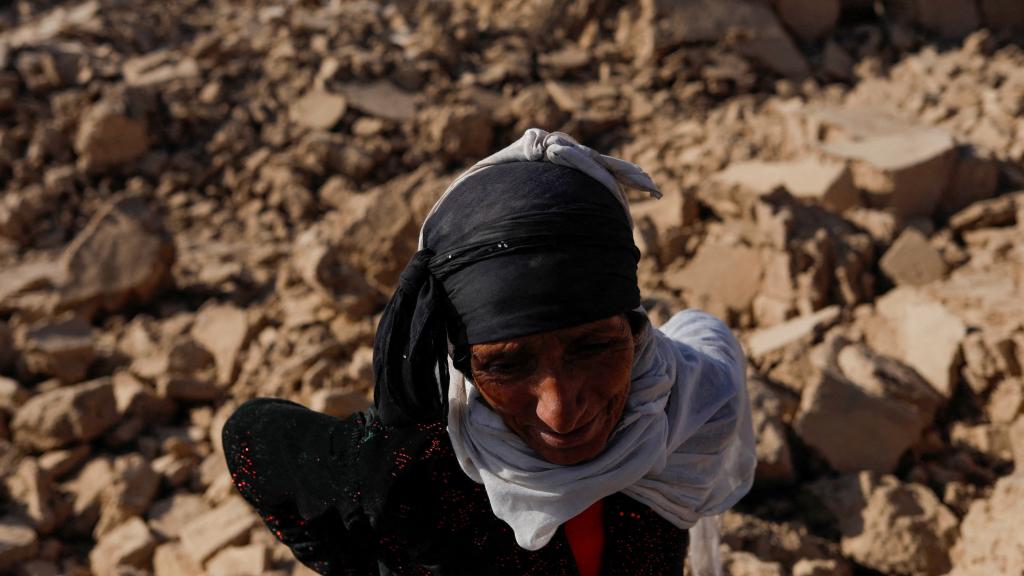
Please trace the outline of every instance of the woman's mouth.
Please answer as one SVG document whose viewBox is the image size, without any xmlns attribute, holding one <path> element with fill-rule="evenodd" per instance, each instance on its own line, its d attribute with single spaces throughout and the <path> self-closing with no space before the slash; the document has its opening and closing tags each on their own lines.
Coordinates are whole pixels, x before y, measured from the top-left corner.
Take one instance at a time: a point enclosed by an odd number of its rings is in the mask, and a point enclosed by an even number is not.
<svg viewBox="0 0 1024 576">
<path fill-rule="evenodd" d="M 545 443 L 552 448 L 561 449 L 573 448 L 581 445 L 589 441 L 599 419 L 600 413 L 581 426 L 567 433 L 563 434 L 548 430 L 540 430 L 539 434 Z"/>
</svg>

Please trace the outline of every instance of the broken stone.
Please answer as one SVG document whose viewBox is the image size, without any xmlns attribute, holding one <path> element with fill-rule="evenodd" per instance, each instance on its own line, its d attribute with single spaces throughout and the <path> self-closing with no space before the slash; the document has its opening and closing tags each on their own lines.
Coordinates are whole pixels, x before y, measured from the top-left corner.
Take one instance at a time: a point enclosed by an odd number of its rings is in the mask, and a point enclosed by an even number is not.
<svg viewBox="0 0 1024 576">
<path fill-rule="evenodd" d="M 160 476 L 153 469 L 150 463 L 139 453 L 131 453 L 114 460 L 114 481 L 104 489 L 101 495 L 101 510 L 99 522 L 93 531 L 97 539 L 129 518 L 145 513 L 160 487 Z"/>
<path fill-rule="evenodd" d="M 342 90 L 350 106 L 362 113 L 397 122 L 411 121 L 416 115 L 416 100 L 414 96 L 398 88 L 386 79 L 374 82 L 365 84 L 348 84 L 343 86 Z"/>
<path fill-rule="evenodd" d="M 831 559 L 801 559 L 793 565 L 792 572 L 792 576 L 850 576 L 850 570 L 847 565 Z"/>
<path fill-rule="evenodd" d="M 725 554 L 723 560 L 723 566 L 727 574 L 731 576 L 785 576 L 785 571 L 779 563 L 773 562 L 767 562 L 750 553 L 741 551 L 736 551 Z"/>
<path fill-rule="evenodd" d="M 962 233 L 983 228 L 1006 226 L 1013 225 L 1016 221 L 1018 204 L 1024 205 L 1024 193 L 1008 194 L 985 200 L 975 202 L 953 215 L 949 221 L 949 226 L 958 232 Z"/>
<path fill-rule="evenodd" d="M 61 497 L 52 488 L 51 480 L 40 468 L 33 458 L 25 458 L 20 464 L 15 474 L 7 479 L 5 483 L 9 494 L 20 507 L 22 512 L 32 524 L 37 532 L 42 535 L 50 534 L 62 523 L 70 511 Z"/>
<path fill-rule="evenodd" d="M 121 110 L 107 102 L 101 101 L 93 105 L 84 115 L 74 143 L 81 164 L 84 169 L 91 172 L 100 172 L 136 160 L 149 150 L 148 130 L 145 122 L 129 117 Z"/>
<path fill-rule="evenodd" d="M 775 5 L 777 11 L 783 23 L 801 40 L 805 42 L 812 42 L 829 34 L 833 29 L 838 21 L 842 5 L 840 0 L 778 0 Z"/>
<path fill-rule="evenodd" d="M 382 299 L 382 295 L 369 284 L 363 276 L 343 259 L 341 248 L 323 238 L 319 229 L 311 228 L 297 238 L 293 252 L 292 261 L 301 278 L 325 300 L 348 316 L 355 317 L 369 313 Z"/>
<path fill-rule="evenodd" d="M 987 200 L 996 194 L 999 182 L 999 168 L 997 163 L 991 159 L 981 157 L 970 148 L 965 146 L 961 151 L 949 184 L 943 194 L 939 207 L 940 213 L 944 215 L 949 215 L 972 205 L 977 202 Z"/>
<path fill-rule="evenodd" d="M 175 414 L 177 407 L 175 403 L 167 398 L 160 397 L 153 388 L 141 381 L 130 373 L 122 370 L 115 373 L 112 378 L 118 413 L 124 418 L 136 418 L 148 424 L 162 423 L 167 421 Z"/>
<path fill-rule="evenodd" d="M 155 534 L 164 539 L 175 539 L 181 537 L 186 524 L 210 510 L 202 496 L 188 493 L 178 492 L 173 494 L 168 498 L 155 502 L 149 509 L 147 514 L 148 524 Z M 222 463 L 223 459 L 218 456 Z"/>
<path fill-rule="evenodd" d="M 15 568 L 36 556 L 38 548 L 38 538 L 35 531 L 20 520 L 10 516 L 0 517 L 0 570 L 7 571 Z"/>
<path fill-rule="evenodd" d="M 38 459 L 38 464 L 41 471 L 49 478 L 55 480 L 59 480 L 78 467 L 88 459 L 91 453 L 90 449 L 88 445 L 80 445 L 73 448 L 47 452 L 41 455 Z"/>
<path fill-rule="evenodd" d="M 145 523 L 140 518 L 134 517 L 121 524 L 102 537 L 89 554 L 90 566 L 95 576 L 118 576 L 122 567 L 128 567 L 145 570 L 150 567 L 153 553 L 156 546 L 156 542 Z"/>
<path fill-rule="evenodd" d="M 249 530 L 257 523 L 257 517 L 246 502 L 239 496 L 232 496 L 214 509 L 194 519 L 186 525 L 181 534 L 181 543 L 193 560 L 203 565 L 208 559 L 221 550 L 232 545 L 244 544 L 249 535 Z"/>
<path fill-rule="evenodd" d="M 803 201 L 821 205 L 836 212 L 841 212 L 860 204 L 860 195 L 854 185 L 852 174 L 845 163 L 820 160 L 813 158 L 806 158 L 795 162 L 772 162 L 750 161 L 733 163 L 725 170 L 715 175 L 715 180 L 727 185 L 735 185 L 760 195 L 769 193 L 779 186 L 784 187 L 793 196 Z"/>
<path fill-rule="evenodd" d="M 1024 416 L 1021 416 L 1011 425 L 1008 431 L 1009 441 L 1010 441 L 1015 463 L 1015 470 L 1020 471 L 1024 471 Z"/>
<path fill-rule="evenodd" d="M 100 310 L 115 312 L 128 304 L 141 304 L 149 302 L 171 281 L 170 269 L 175 257 L 174 246 L 140 195 L 129 195 L 107 205 L 96 214 L 87 225 L 66 248 L 61 258 L 65 278 L 71 279 L 60 288 L 60 309 L 74 308 L 81 310 L 87 317 Z"/>
<path fill-rule="evenodd" d="M 886 275 L 897 285 L 919 286 L 939 280 L 947 273 L 946 263 L 938 252 L 921 232 L 913 228 L 907 228 L 903 232 L 890 247 L 879 261 L 879 266 Z"/>
<path fill-rule="evenodd" d="M 778 325 L 758 330 L 750 334 L 745 341 L 745 350 L 750 358 L 758 358 L 791 345 L 811 338 L 832 326 L 840 318 L 841 310 L 839 306 L 829 306 L 809 315 L 795 318 Z"/>
<path fill-rule="evenodd" d="M 961 358 L 961 344 L 967 332 L 964 322 L 940 303 L 917 289 L 909 287 L 899 287 L 878 298 L 875 308 L 878 314 L 873 327 L 866 331 L 868 345 L 877 350 L 882 350 L 913 368 L 922 376 L 945 398 L 951 398 L 957 381 L 956 374 Z"/>
<path fill-rule="evenodd" d="M 122 71 L 126 84 L 133 86 L 156 86 L 175 81 L 198 79 L 201 72 L 195 59 L 189 56 L 184 56 L 165 50 L 160 50 L 151 53 L 125 60 L 122 66 Z"/>
<path fill-rule="evenodd" d="M 1006 378 L 995 386 L 988 401 L 987 410 L 990 420 L 996 424 L 1009 424 L 1015 420 L 1024 405 L 1024 382 L 1019 378 Z"/>
<path fill-rule="evenodd" d="M 16 381 L 13 379 L 0 376 L 0 411 L 6 412 L 10 414 L 16 413 L 21 406 L 30 398 L 29 392 Z"/>
<path fill-rule="evenodd" d="M 87 442 L 97 437 L 119 420 L 111 379 L 101 378 L 92 381 L 39 394 L 25 403 L 12 422 L 12 430 L 18 443 L 35 450 L 43 451 L 57 449 L 76 442 Z"/>
<path fill-rule="evenodd" d="M 757 463 L 756 476 L 757 482 L 774 483 L 788 483 L 797 480 L 784 422 L 785 415 L 779 395 L 757 378 L 749 378 L 748 386 L 752 410 L 753 424 L 757 441 Z"/>
<path fill-rule="evenodd" d="M 843 472 L 866 470 L 889 472 L 895 469 L 902 454 L 916 442 L 926 427 L 930 425 L 941 399 L 916 372 L 894 360 L 874 353 L 862 344 L 848 344 L 841 340 L 824 343 L 816 352 L 823 357 L 816 360 L 820 371 L 804 390 L 794 428 L 804 442 L 818 450 L 834 469 Z"/>
<path fill-rule="evenodd" d="M 960 540 L 954 552 L 955 566 L 949 576 L 979 576 L 993 574 L 1017 574 L 1024 570 L 1024 533 L 1020 529 L 1020 518 L 1024 516 L 1024 475 L 1016 474 L 999 479 L 990 497 L 973 502 L 960 528 Z"/>
<path fill-rule="evenodd" d="M 886 574 L 944 574 L 951 568 L 949 550 L 955 541 L 958 522 L 956 517 L 927 487 L 913 483 L 904 484 L 892 476 L 877 477 L 867 471 L 831 480 L 818 481 L 811 488 L 823 506 L 833 514 L 838 523 L 843 554 L 863 565 Z"/>
<path fill-rule="evenodd" d="M 48 323 L 31 329 L 26 333 L 22 357 L 27 369 L 36 374 L 52 375 L 65 384 L 74 384 L 82 381 L 86 376 L 95 356 L 93 332 L 89 323 L 80 318 L 76 317 L 62 322 Z"/>
<path fill-rule="evenodd" d="M 692 294 L 698 302 L 698 306 L 722 318 L 728 318 L 749 310 L 760 285 L 763 269 L 760 257 L 757 251 L 748 247 L 708 244 L 701 247 L 693 259 L 683 269 L 665 274 L 664 283 L 671 288 L 684 290 L 688 294 Z"/>
<path fill-rule="evenodd" d="M 485 110 L 465 105 L 457 105 L 424 111 L 428 140 L 434 148 L 440 151 L 445 158 L 455 162 L 480 159 L 489 155 L 492 151 L 493 129 L 491 115 Z"/>
<path fill-rule="evenodd" d="M 153 557 L 153 568 L 155 576 L 186 576 L 203 574 L 203 569 L 186 552 L 178 542 L 167 542 L 156 547 Z"/>
<path fill-rule="evenodd" d="M 856 140 L 843 140 L 823 145 L 823 149 L 834 156 L 852 161 L 853 178 L 856 186 L 866 192 L 869 206 L 888 209 L 898 216 L 906 218 L 931 215 L 938 205 L 956 164 L 955 141 L 946 131 L 934 128 L 912 128 L 899 132 L 892 132 L 869 136 Z"/>
<path fill-rule="evenodd" d="M 109 458 L 105 457 L 98 457 L 87 462 L 77 476 L 72 480 L 64 485 L 65 490 L 72 494 L 72 519 L 69 528 L 77 534 L 90 535 L 99 518 L 101 501 L 101 494 L 114 482 L 115 478 L 113 467 Z"/>
<path fill-rule="evenodd" d="M 314 90 L 307 93 L 293 103 L 289 110 L 291 119 L 295 122 L 305 127 L 317 130 L 330 130 L 344 116 L 347 106 L 345 97 L 320 90 Z"/>
<path fill-rule="evenodd" d="M 189 334 L 213 355 L 217 365 L 218 381 L 221 386 L 228 386 L 233 382 L 237 372 L 239 354 L 249 338 L 249 328 L 248 318 L 244 311 L 237 307 L 229 304 L 214 304 L 203 306 L 199 311 Z"/>
<path fill-rule="evenodd" d="M 206 566 L 208 576 L 263 576 L 267 568 L 267 549 L 257 543 L 245 546 L 225 548 L 210 559 Z"/>
</svg>

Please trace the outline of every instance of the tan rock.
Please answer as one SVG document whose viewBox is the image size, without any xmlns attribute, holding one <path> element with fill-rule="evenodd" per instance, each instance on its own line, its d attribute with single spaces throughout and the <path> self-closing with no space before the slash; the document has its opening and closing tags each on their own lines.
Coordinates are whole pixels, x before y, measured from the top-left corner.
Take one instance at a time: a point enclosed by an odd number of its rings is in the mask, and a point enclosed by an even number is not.
<svg viewBox="0 0 1024 576">
<path fill-rule="evenodd" d="M 979 201 L 987 200 L 996 194 L 999 182 L 999 168 L 997 163 L 992 159 L 979 156 L 970 148 L 965 147 L 961 151 L 949 184 L 943 194 L 939 207 L 941 214 L 946 215 L 952 214 L 969 206 Z"/>
<path fill-rule="evenodd" d="M 153 557 L 154 576 L 204 576 L 206 573 L 201 566 L 193 560 L 178 542 L 168 542 L 158 546 L 155 550 Z"/>
<path fill-rule="evenodd" d="M 323 237 L 320 229 L 312 228 L 298 235 L 293 252 L 292 263 L 302 279 L 333 307 L 352 317 L 357 317 L 368 313 L 381 302 L 383 297 L 374 287 L 369 284 L 364 276 L 345 261 L 339 246 Z"/>
<path fill-rule="evenodd" d="M 201 496 L 182 492 L 176 492 L 167 498 L 156 502 L 151 506 L 147 514 L 148 524 L 155 534 L 164 539 L 175 539 L 181 536 L 187 523 L 209 511 L 209 507 Z"/>
<path fill-rule="evenodd" d="M 113 484 L 115 477 L 113 466 L 109 458 L 102 456 L 88 461 L 75 478 L 64 484 L 64 491 L 71 493 L 72 511 L 72 517 L 69 527 L 77 534 L 90 535 L 99 518 L 101 503 L 101 496 L 108 487 Z"/>
<path fill-rule="evenodd" d="M 946 398 L 951 397 L 957 382 L 956 373 L 959 365 L 961 343 L 967 332 L 965 323 L 939 302 L 916 289 L 908 287 L 897 287 L 876 300 L 876 310 L 883 324 L 887 324 L 893 336 L 891 340 L 879 336 L 879 331 L 868 331 L 866 335 L 872 348 L 882 350 L 913 368 L 927 380 L 931 386 Z"/>
<path fill-rule="evenodd" d="M 759 287 L 763 273 L 763 266 L 758 252 L 751 248 L 740 246 L 729 246 L 714 244 L 705 244 L 697 253 L 693 259 L 681 270 L 665 273 L 664 283 L 671 288 L 684 290 L 688 294 L 692 294 L 700 303 L 699 307 L 707 309 L 718 316 L 727 318 L 734 314 L 741 313 L 749 310 Z"/>
<path fill-rule="evenodd" d="M 796 478 L 791 451 L 787 437 L 785 423 L 786 415 L 779 395 L 758 378 L 748 378 L 748 385 L 755 435 L 757 442 L 756 450 L 757 456 L 756 480 L 760 483 L 782 483 L 793 482 Z"/>
<path fill-rule="evenodd" d="M 1024 471 L 1024 416 L 1021 416 L 1011 425 L 1008 431 L 1009 439 L 1014 457 L 1016 471 Z"/>
<path fill-rule="evenodd" d="M 811 42 L 819 39 L 829 34 L 834 28 L 838 21 L 842 5 L 841 0 L 827 0 L 823 1 L 811 0 L 777 0 L 776 8 L 783 23 L 800 39 L 805 42 Z"/>
<path fill-rule="evenodd" d="M 109 378 L 102 378 L 92 381 L 39 394 L 26 402 L 10 424 L 18 443 L 29 448 L 42 451 L 56 449 L 77 442 L 87 442 L 97 437 L 117 422 L 119 417 L 116 407 L 112 384 Z"/>
<path fill-rule="evenodd" d="M 736 48 L 744 55 L 757 61 L 774 72 L 790 78 L 801 79 L 809 74 L 807 63 L 778 21 L 772 10 L 767 5 L 735 1 L 703 0 L 687 2 L 674 2 L 670 0 L 645 0 L 641 5 L 641 13 L 638 24 L 630 36 L 632 52 L 640 63 L 651 62 L 682 44 L 719 41 L 730 33 L 739 37 Z"/>
<path fill-rule="evenodd" d="M 826 509 L 836 517 L 841 535 L 841 546 L 844 554 L 863 565 L 886 574 L 909 574 L 936 575 L 945 574 L 950 568 L 949 550 L 955 541 L 958 522 L 956 516 L 925 486 L 912 483 L 904 484 L 892 476 L 876 477 L 866 471 L 859 474 L 816 482 L 811 488 Z"/>
<path fill-rule="evenodd" d="M 1006 378 L 997 384 L 993 389 L 987 404 L 987 411 L 992 422 L 998 424 L 1011 424 L 1021 412 L 1024 407 L 1024 382 L 1019 378 Z"/>
<path fill-rule="evenodd" d="M 89 555 L 91 569 L 96 576 L 118 576 L 120 567 L 128 567 L 140 569 L 149 569 L 156 543 L 146 524 L 141 519 L 134 517 L 113 529 L 100 539 Z"/>
<path fill-rule="evenodd" d="M 240 496 L 232 496 L 214 509 L 196 518 L 187 524 L 181 534 L 181 543 L 193 560 L 201 564 L 221 550 L 232 545 L 244 544 L 249 536 L 249 531 L 256 523 L 258 519 L 247 503 Z"/>
<path fill-rule="evenodd" d="M 100 101 L 91 107 L 83 117 L 75 141 L 75 148 L 79 155 L 84 170 L 100 172 L 137 159 L 149 150 L 149 139 L 147 126 L 144 122 L 128 116 L 117 106 L 105 101 Z"/>
<path fill-rule="evenodd" d="M 26 333 L 22 357 L 27 369 L 34 373 L 54 376 L 66 384 L 73 384 L 83 381 L 95 357 L 95 346 L 92 328 L 89 323 L 80 318 L 76 317 L 68 320 L 43 324 L 35 327 Z"/>
<path fill-rule="evenodd" d="M 826 341 L 817 351 L 819 372 L 804 390 L 794 428 L 803 441 L 820 452 L 834 469 L 843 472 L 866 470 L 889 472 L 895 468 L 902 454 L 916 442 L 926 427 L 930 424 L 941 401 L 939 395 L 911 369 L 890 358 L 877 355 L 862 344 Z"/>
<path fill-rule="evenodd" d="M 51 451 L 43 454 L 38 458 L 38 464 L 41 471 L 49 478 L 55 480 L 59 480 L 81 465 L 89 458 L 91 451 L 89 445 L 80 445 L 69 449 Z"/>
<path fill-rule="evenodd" d="M 150 53 L 125 60 L 122 66 L 122 71 L 126 84 L 133 86 L 157 86 L 169 83 L 195 79 L 199 78 L 200 72 L 199 66 L 194 58 L 173 53 L 167 50 L 159 50 Z"/>
<path fill-rule="evenodd" d="M 170 282 L 170 269 L 175 257 L 173 244 L 140 195 L 130 195 L 113 202 L 99 211 L 68 246 L 61 257 L 61 264 L 66 278 L 73 279 L 61 286 L 59 308 L 76 308 L 87 316 L 99 310 L 116 311 L 128 303 L 146 303 Z"/>
<path fill-rule="evenodd" d="M 960 422 L 954 422 L 949 431 L 950 442 L 953 446 L 966 448 L 970 450 L 987 456 L 994 460 L 1013 460 L 1013 449 L 1007 428 L 1002 425 L 983 424 L 971 425 Z"/>
<path fill-rule="evenodd" d="M 349 83 L 343 86 L 342 90 L 349 106 L 365 114 L 397 122 L 412 120 L 416 113 L 416 100 L 413 95 L 400 89 L 387 80 L 382 80 L 364 84 Z"/>
<path fill-rule="evenodd" d="M 39 534 L 45 535 L 51 533 L 63 523 L 70 510 L 62 498 L 53 488 L 51 479 L 40 468 L 35 459 L 25 458 L 19 465 L 15 474 L 5 479 L 5 484 L 8 493 L 14 501 L 20 505 L 22 511 Z"/>
<path fill-rule="evenodd" d="M 757 358 L 812 337 L 830 327 L 839 319 L 842 310 L 837 306 L 830 306 L 808 315 L 795 318 L 778 325 L 758 330 L 751 333 L 745 338 L 745 350 L 750 358 Z"/>
<path fill-rule="evenodd" d="M 953 215 L 949 221 L 949 227 L 961 233 L 982 228 L 1006 226 L 1012 225 L 1016 222 L 1018 205 L 1024 205 L 1024 193 L 1019 192 L 1012 194 L 1007 194 L 993 198 L 978 201 L 969 205 Z"/>
<path fill-rule="evenodd" d="M 806 158 L 798 161 L 788 162 L 773 162 L 749 161 L 732 163 L 726 169 L 715 176 L 715 180 L 727 185 L 735 185 L 758 194 L 768 194 L 781 185 L 793 196 L 803 201 L 821 205 L 833 211 L 840 212 L 860 204 L 860 195 L 854 185 L 852 174 L 845 163 L 810 158 Z"/>
<path fill-rule="evenodd" d="M 306 127 L 317 130 L 330 130 L 344 115 L 347 108 L 347 102 L 343 96 L 320 90 L 312 90 L 301 97 L 293 103 L 289 110 L 291 121 Z"/>
<path fill-rule="evenodd" d="M 1024 533 L 1020 529 L 1020 518 L 1024 516 L 1024 475 L 1015 474 L 999 479 L 991 496 L 974 502 L 960 527 L 961 538 L 954 551 L 955 567 L 949 576 L 979 576 L 997 574 L 1017 574 L 1024 570 Z"/>
<path fill-rule="evenodd" d="M 35 557 L 38 547 L 38 538 L 35 531 L 21 520 L 8 516 L 0 518 L 0 570 L 8 571 Z"/>
<path fill-rule="evenodd" d="M 0 411 L 14 414 L 30 397 L 30 393 L 15 380 L 7 377 L 0 376 Z"/>
<path fill-rule="evenodd" d="M 440 151 L 445 158 L 452 161 L 474 161 L 487 156 L 492 152 L 493 128 L 491 114 L 486 110 L 466 105 L 458 105 L 425 111 L 426 133 L 431 146 Z"/>
<path fill-rule="evenodd" d="M 167 398 L 159 396 L 153 387 L 143 382 L 127 371 L 122 370 L 115 373 L 112 378 L 118 413 L 124 418 L 137 418 L 149 424 L 156 424 L 168 421 L 175 414 L 177 407 L 175 403 Z"/>
<path fill-rule="evenodd" d="M 229 386 L 237 375 L 239 353 L 248 341 L 250 329 L 246 313 L 238 307 L 228 304 L 204 305 L 200 310 L 191 329 L 191 336 L 212 354 L 217 364 L 218 381 L 221 386 Z"/>
<path fill-rule="evenodd" d="M 888 209 L 900 217 L 930 216 L 939 204 L 956 164 L 955 141 L 946 131 L 934 128 L 911 127 L 899 132 L 885 132 L 856 139 L 841 140 L 824 145 L 823 150 L 839 158 L 851 160 L 855 185 L 866 192 L 869 206 Z"/>
<path fill-rule="evenodd" d="M 767 562 L 748 552 L 737 551 L 725 554 L 723 560 L 723 566 L 727 574 L 731 576 L 785 576 L 786 572 L 780 564 L 775 562 Z"/>
<path fill-rule="evenodd" d="M 906 228 L 880 259 L 879 265 L 883 272 L 897 285 L 919 286 L 933 282 L 942 278 L 947 273 L 947 266 L 939 252 L 919 230 L 912 228 Z"/>
<path fill-rule="evenodd" d="M 130 518 L 144 514 L 152 502 L 160 486 L 160 476 L 143 456 L 137 453 L 131 453 L 115 459 L 113 469 L 114 481 L 103 489 L 101 496 L 101 510 L 99 522 L 94 530 L 94 535 L 98 538 Z"/>
<path fill-rule="evenodd" d="M 792 570 L 792 576 L 849 576 L 850 572 L 848 566 L 832 559 L 801 559 L 794 564 Z"/>
<path fill-rule="evenodd" d="M 267 549 L 258 543 L 245 546 L 225 548 L 210 559 L 206 566 L 208 576 L 262 576 L 267 569 Z"/>
</svg>

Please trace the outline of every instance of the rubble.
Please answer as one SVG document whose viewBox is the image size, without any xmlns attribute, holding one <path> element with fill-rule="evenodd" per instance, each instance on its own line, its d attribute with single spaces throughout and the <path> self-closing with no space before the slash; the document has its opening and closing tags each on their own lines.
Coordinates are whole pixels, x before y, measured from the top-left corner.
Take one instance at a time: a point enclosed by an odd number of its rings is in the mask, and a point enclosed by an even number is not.
<svg viewBox="0 0 1024 576">
<path fill-rule="evenodd" d="M 138 196 L 128 196 L 107 206 L 93 217 L 88 226 L 80 232 L 62 254 L 61 261 L 64 277 L 69 281 L 60 287 L 59 308 L 80 310 L 85 317 L 104 310 L 109 311 L 118 310 L 128 304 L 144 304 L 158 294 L 170 282 L 170 268 L 174 260 L 174 249 L 143 199 Z"/>
<path fill-rule="evenodd" d="M 917 373 L 903 364 L 874 352 L 862 344 L 850 343 L 835 337 L 816 348 L 814 362 L 818 371 L 803 391 L 799 411 L 794 422 L 794 429 L 804 442 L 818 450 L 835 470 L 842 472 L 869 470 L 880 472 L 893 472 L 903 453 L 916 442 L 926 427 L 930 425 L 942 399 Z"/>
<path fill-rule="evenodd" d="M 34 396 L 23 405 L 10 424 L 17 442 L 28 448 L 41 451 L 60 448 L 76 442 L 86 442 L 94 439 L 116 423 L 118 418 L 112 384 L 110 378 L 105 377 L 68 387 L 60 388 Z"/>
<path fill-rule="evenodd" d="M 368 3 L 184 3 L 24 2 L 0 9 L 0 466 L 8 516 L 0 520 L 0 573 L 307 574 L 237 495 L 223 461 L 220 429 L 235 408 L 253 396 L 281 396 L 342 418 L 368 406 L 372 397 L 372 345 L 376 320 L 416 247 L 421 221 L 455 174 L 534 127 L 568 132 L 591 148 L 640 164 L 665 194 L 657 201 L 629 191 L 643 300 L 655 322 L 688 306 L 708 309 L 728 322 L 744 345 L 759 460 L 753 492 L 723 518 L 722 558 L 733 573 L 848 576 L 854 572 L 996 574 L 1019 572 L 1012 477 L 1024 467 L 1024 244 L 1024 56 L 1013 35 L 1024 30 L 1024 11 L 1016 0 L 912 0 L 896 2 L 777 0 L 598 2 L 413 2 L 401 9 Z M 822 512 L 841 503 L 854 478 L 858 503 L 832 519 Z M 808 487 L 836 480 L 821 503 L 807 497 Z M 965 517 L 956 548 L 956 517 Z"/>
<path fill-rule="evenodd" d="M 130 567 L 140 569 L 145 569 L 150 565 L 156 542 L 146 525 L 141 519 L 134 517 L 113 529 L 105 537 L 101 538 L 94 549 L 90 553 L 90 565 L 93 572 L 98 576 L 113 576 L 120 573 L 121 567 Z"/>
<path fill-rule="evenodd" d="M 925 575 L 938 575 L 947 573 L 951 567 L 949 552 L 957 537 L 958 519 L 928 488 L 917 484 L 905 484 L 891 476 L 876 477 L 866 471 L 832 480 L 824 480 L 812 485 L 811 490 L 817 494 L 823 506 L 835 516 L 842 536 L 841 543 L 843 553 L 865 566 L 883 573 Z"/>
<path fill-rule="evenodd" d="M 63 384 L 75 384 L 84 380 L 96 355 L 92 327 L 80 318 L 76 317 L 62 322 L 49 323 L 35 327 L 27 332 L 21 346 L 22 350 L 21 357 L 26 369 L 31 373 L 57 377 Z"/>
<path fill-rule="evenodd" d="M 947 273 L 947 265 L 937 249 L 929 243 L 928 239 L 916 229 L 908 228 L 892 243 L 889 249 L 880 259 L 879 266 L 888 277 L 897 285 L 920 286 L 941 279 Z"/>
</svg>

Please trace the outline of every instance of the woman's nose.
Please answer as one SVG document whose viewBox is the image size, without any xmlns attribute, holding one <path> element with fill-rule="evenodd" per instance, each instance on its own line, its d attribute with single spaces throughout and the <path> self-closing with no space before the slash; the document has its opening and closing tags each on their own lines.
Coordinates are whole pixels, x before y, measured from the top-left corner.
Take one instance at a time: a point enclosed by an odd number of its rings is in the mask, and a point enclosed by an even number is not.
<svg viewBox="0 0 1024 576">
<path fill-rule="evenodd" d="M 547 371 L 536 390 L 537 399 L 536 408 L 536 414 L 540 421 L 555 433 L 564 434 L 571 432 L 579 426 L 585 411 L 582 391 L 582 383 L 569 371 L 559 369 Z"/>
</svg>

